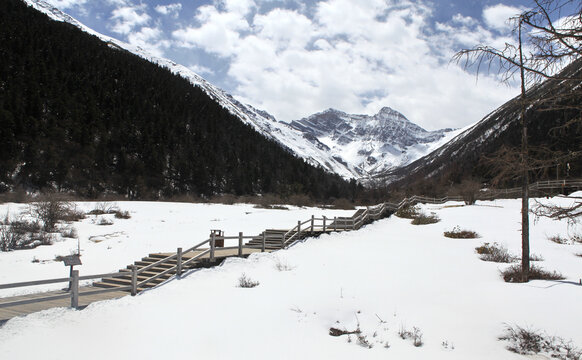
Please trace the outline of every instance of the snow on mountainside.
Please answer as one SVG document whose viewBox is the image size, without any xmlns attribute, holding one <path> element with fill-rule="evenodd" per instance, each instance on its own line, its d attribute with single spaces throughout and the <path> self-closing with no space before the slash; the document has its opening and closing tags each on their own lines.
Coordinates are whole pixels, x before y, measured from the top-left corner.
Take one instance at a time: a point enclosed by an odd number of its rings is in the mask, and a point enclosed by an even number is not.
<svg viewBox="0 0 582 360">
<path fill-rule="evenodd" d="M 274 117 L 263 111 L 258 110 L 249 105 L 242 104 L 226 92 L 210 83 L 197 74 L 186 67 L 170 60 L 152 55 L 141 47 L 129 44 L 99 33 L 89 28 L 70 16 L 62 12 L 53 6 L 41 0 L 23 0 L 29 5 L 41 12 L 46 14 L 53 20 L 69 23 L 88 33 L 97 37 L 112 47 L 128 51 L 140 57 L 164 67 L 176 74 L 190 81 L 193 85 L 198 86 L 213 99 L 242 121 L 250 125 L 261 134 L 277 142 L 294 154 L 304 159 L 309 163 L 315 166 L 320 166 L 347 179 L 352 178 L 359 178 L 361 174 L 349 164 L 344 164 L 335 159 L 328 154 L 325 146 L 309 140 L 300 132 L 283 123 L 278 122 Z"/>
<path fill-rule="evenodd" d="M 54 20 L 69 23 L 107 43 L 111 47 L 130 52 L 151 62 L 155 63 L 188 80 L 194 85 L 199 87 L 214 100 L 242 121 L 252 126 L 256 131 L 280 144 L 290 152 L 303 159 L 312 165 L 319 166 L 344 178 L 364 179 L 379 172 L 405 165 L 427 154 L 452 136 L 450 129 L 429 132 L 410 122 L 401 114 L 389 108 L 384 108 L 375 116 L 359 115 L 351 115 L 331 109 L 290 124 L 279 122 L 270 114 L 241 103 L 221 89 L 213 85 L 197 74 L 186 67 L 167 59 L 155 56 L 138 46 L 132 45 L 96 32 L 53 6 L 41 0 L 22 0 L 27 4 L 44 13 Z"/>
<path fill-rule="evenodd" d="M 334 109 L 330 109 L 290 123 L 292 127 L 303 132 L 311 139 L 325 144 L 334 158 L 355 166 L 360 169 L 363 173 L 371 175 L 405 165 L 427 154 L 453 137 L 457 132 L 450 129 L 427 131 L 410 121 L 402 114 L 388 107 L 384 107 L 378 114 L 372 116 L 348 114 Z"/>
</svg>

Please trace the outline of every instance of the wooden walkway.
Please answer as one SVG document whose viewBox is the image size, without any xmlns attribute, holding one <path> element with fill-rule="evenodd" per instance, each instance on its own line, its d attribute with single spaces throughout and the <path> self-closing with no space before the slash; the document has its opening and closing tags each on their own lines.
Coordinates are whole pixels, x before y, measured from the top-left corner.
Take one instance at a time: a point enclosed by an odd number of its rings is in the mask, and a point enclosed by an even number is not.
<svg viewBox="0 0 582 360">
<path fill-rule="evenodd" d="M 10 297 L 0 298 L 0 325 L 14 317 L 27 315 L 32 313 L 57 307 L 71 307 L 71 293 L 66 289 L 62 290 L 36 293 Z M 129 290 L 121 290 L 115 291 L 116 286 L 122 287 L 123 285 L 113 283 L 104 286 L 102 281 L 94 283 L 92 286 L 87 286 L 79 287 L 78 309 L 82 309 L 94 302 L 115 299 L 130 295 Z M 205 267 L 222 261 L 228 257 L 239 256 L 238 249 L 226 248 L 227 249 L 215 248 L 215 259 L 213 263 L 209 262 L 209 254 L 205 254 L 196 259 L 189 268 Z M 172 275 L 168 275 L 154 281 L 148 286 L 142 288 L 138 288 L 139 291 L 158 285 L 172 277 Z M 205 251 L 203 250 L 198 250 L 183 256 L 183 260 L 186 261 Z M 248 249 L 244 248 L 242 256 L 247 257 L 251 254 L 257 252 L 261 252 L 261 249 Z M 174 255 L 174 253 L 160 253 L 158 254 L 150 254 L 150 257 L 157 258 L 164 258 Z M 84 295 L 85 294 L 103 290 L 104 287 L 113 290 L 103 293 L 92 294 Z M 46 298 L 57 298 L 53 300 L 39 301 Z M 14 305 L 2 307 L 8 303 L 14 303 Z M 265 250 L 266 253 L 272 250 Z"/>
<path fill-rule="evenodd" d="M 0 305 L 10 302 L 23 302 L 50 297 L 61 297 L 61 299 L 30 303 L 7 307 L 0 307 L 0 325 L 13 317 L 26 315 L 32 313 L 57 307 L 70 307 L 71 303 L 71 294 L 66 290 L 58 290 L 56 291 L 45 292 L 4 298 L 0 298 Z M 79 304 L 78 308 L 81 309 L 94 302 L 120 298 L 129 294 L 123 291 L 114 291 L 105 293 L 81 296 L 79 298 Z M 79 287 L 80 294 L 91 292 L 97 290 L 92 286 Z"/>
<path fill-rule="evenodd" d="M 151 254 L 115 273 L 80 276 L 76 270 L 71 278 L 41 280 L 24 283 L 0 284 L 0 289 L 64 282 L 64 287 L 69 280 L 74 284 L 71 291 L 64 290 L 45 292 L 5 298 L 0 298 L 0 325 L 11 318 L 56 307 L 68 307 L 83 308 L 94 302 L 119 298 L 129 294 L 134 295 L 146 289 L 157 286 L 176 276 L 181 276 L 184 271 L 196 268 L 214 266 L 229 257 L 246 257 L 255 252 L 269 252 L 288 247 L 305 238 L 325 233 L 358 230 L 361 226 L 390 215 L 400 208 L 420 202 L 424 203 L 441 204 L 447 201 L 463 201 L 462 197 L 446 197 L 439 199 L 420 196 L 413 196 L 398 203 L 383 203 L 376 206 L 357 210 L 351 217 L 321 218 L 312 217 L 304 222 L 298 221 L 297 225 L 290 230 L 268 229 L 255 236 L 245 236 L 241 233 L 237 236 L 213 236 L 184 251 L 180 248 L 174 253 L 163 253 Z M 582 188 L 582 180 L 564 180 L 540 182 L 530 185 L 531 190 L 562 188 L 570 190 Z M 480 194 L 483 199 L 502 197 L 520 189 L 494 190 L 489 194 Z M 91 286 L 78 287 L 78 281 L 91 279 L 100 279 Z M 219 247 L 224 240 L 232 241 L 238 239 L 238 246 Z"/>
</svg>

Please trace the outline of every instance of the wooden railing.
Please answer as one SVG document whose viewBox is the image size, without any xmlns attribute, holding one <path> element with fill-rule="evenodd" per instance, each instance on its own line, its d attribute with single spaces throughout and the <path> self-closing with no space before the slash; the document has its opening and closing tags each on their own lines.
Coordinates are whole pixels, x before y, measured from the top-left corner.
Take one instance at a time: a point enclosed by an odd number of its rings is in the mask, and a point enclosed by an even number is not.
<svg viewBox="0 0 582 360">
<path fill-rule="evenodd" d="M 440 198 L 415 195 L 404 199 L 398 203 L 385 202 L 356 212 L 352 217 L 317 218 L 313 216 L 305 221 L 298 221 L 297 225 L 286 232 L 276 236 L 266 234 L 266 231 L 256 236 L 243 236 L 242 232 L 237 236 L 218 236 L 214 233 L 207 239 L 186 250 L 178 248 L 176 253 L 139 269 L 134 264 L 129 271 L 122 271 L 114 273 L 80 276 L 77 270 L 72 271 L 72 277 L 6 284 L 0 284 L 0 289 L 30 286 L 64 282 L 70 282 L 70 294 L 66 294 L 27 300 L 23 300 L 0 304 L 0 308 L 5 307 L 67 298 L 71 297 L 71 307 L 77 308 L 79 296 L 84 296 L 116 291 L 130 291 L 132 296 L 136 295 L 139 288 L 168 274 L 174 274 L 180 277 L 185 267 L 208 254 L 211 262 L 215 261 L 216 240 L 238 240 L 238 246 L 220 247 L 220 249 L 238 249 L 237 256 L 243 256 L 243 249 L 260 249 L 264 252 L 268 241 L 280 242 L 281 248 L 290 247 L 305 235 L 321 232 L 357 230 L 367 223 L 382 218 L 388 212 L 392 213 L 403 207 L 410 206 L 420 203 L 441 204 L 450 201 L 463 201 L 462 196 L 449 196 Z M 122 277 L 131 275 L 131 285 L 79 293 L 79 281 L 110 277 Z M 555 180 L 537 182 L 530 185 L 530 190 L 556 189 L 567 187 L 582 188 L 582 180 Z M 490 190 L 477 196 L 477 199 L 485 200 L 521 193 L 521 187 L 512 189 Z M 138 282 L 138 276 L 155 267 L 173 262 L 175 260 L 177 264 L 159 273 Z M 244 244 L 244 240 L 260 240 L 260 246 Z M 196 251 L 200 252 L 183 262 L 184 255 Z M 208 244 L 208 248 L 201 247 Z"/>
<path fill-rule="evenodd" d="M 124 291 L 131 290 L 131 286 L 122 287 L 118 287 L 110 289 L 102 289 L 79 293 L 79 280 L 88 280 L 107 277 L 118 277 L 127 276 L 127 272 L 121 272 L 83 276 L 79 276 L 78 270 L 73 270 L 70 277 L 24 282 L 5 284 L 0 284 L 0 289 L 6 289 L 10 288 L 34 286 L 47 284 L 67 282 L 70 284 L 69 293 L 65 294 L 32 299 L 14 301 L 12 302 L 0 303 L 0 308 L 20 305 L 24 305 L 33 303 L 71 298 L 71 307 L 77 308 L 79 296 L 93 295 L 116 291 Z"/>
</svg>

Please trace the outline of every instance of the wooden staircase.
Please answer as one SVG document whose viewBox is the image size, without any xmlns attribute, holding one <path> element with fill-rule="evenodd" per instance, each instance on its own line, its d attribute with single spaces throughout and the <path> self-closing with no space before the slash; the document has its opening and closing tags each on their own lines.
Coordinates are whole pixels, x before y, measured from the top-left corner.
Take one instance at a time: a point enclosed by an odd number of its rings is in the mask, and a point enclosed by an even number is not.
<svg viewBox="0 0 582 360">
<path fill-rule="evenodd" d="M 250 246 L 258 248 L 262 248 L 263 236 L 265 239 L 265 250 L 275 251 L 283 248 L 290 237 L 289 230 L 277 229 L 266 229 L 266 230 L 253 239 L 246 243 L 246 246 Z"/>
<path fill-rule="evenodd" d="M 116 277 L 103 278 L 101 281 L 93 283 L 93 286 L 103 288 L 119 288 L 131 286 L 132 282 L 132 266 L 135 266 L 138 271 L 157 262 L 167 257 L 167 254 L 159 253 L 154 253 L 137 261 L 135 261 L 133 265 L 129 265 L 125 268 L 120 270 L 121 273 L 127 273 L 127 275 Z M 146 289 L 154 287 L 160 284 L 176 275 L 176 270 L 174 269 L 163 275 L 159 275 L 167 270 L 171 269 L 177 265 L 177 260 L 173 259 L 150 268 L 145 271 L 141 272 L 137 275 L 137 282 L 140 283 L 153 277 L 160 276 L 148 282 L 137 288 L 138 293 Z M 207 267 L 209 263 L 208 259 L 200 259 L 192 263 L 187 266 L 183 267 L 182 271 L 195 268 L 203 267 Z"/>
</svg>

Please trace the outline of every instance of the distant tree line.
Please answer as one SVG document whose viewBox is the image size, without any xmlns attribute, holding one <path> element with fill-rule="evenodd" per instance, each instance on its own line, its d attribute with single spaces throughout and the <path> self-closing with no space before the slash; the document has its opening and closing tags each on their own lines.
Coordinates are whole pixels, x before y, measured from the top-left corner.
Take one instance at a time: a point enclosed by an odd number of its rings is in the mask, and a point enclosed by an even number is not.
<svg viewBox="0 0 582 360">
<path fill-rule="evenodd" d="M 118 193 L 133 199 L 170 197 L 179 194 L 206 196 L 223 193 L 240 194 L 272 193 L 280 195 L 305 194 L 317 199 L 346 197 L 353 199 L 361 187 L 315 167 L 292 155 L 239 120 L 206 95 L 201 89 L 169 71 L 125 51 L 116 49 L 69 24 L 52 21 L 46 16 L 28 7 L 20 0 L 4 0 L 0 17 L 0 191 L 7 191 L 18 187 L 30 190 L 53 189 L 59 191 L 72 191 L 87 197 L 95 197 L 103 193 Z"/>
</svg>

